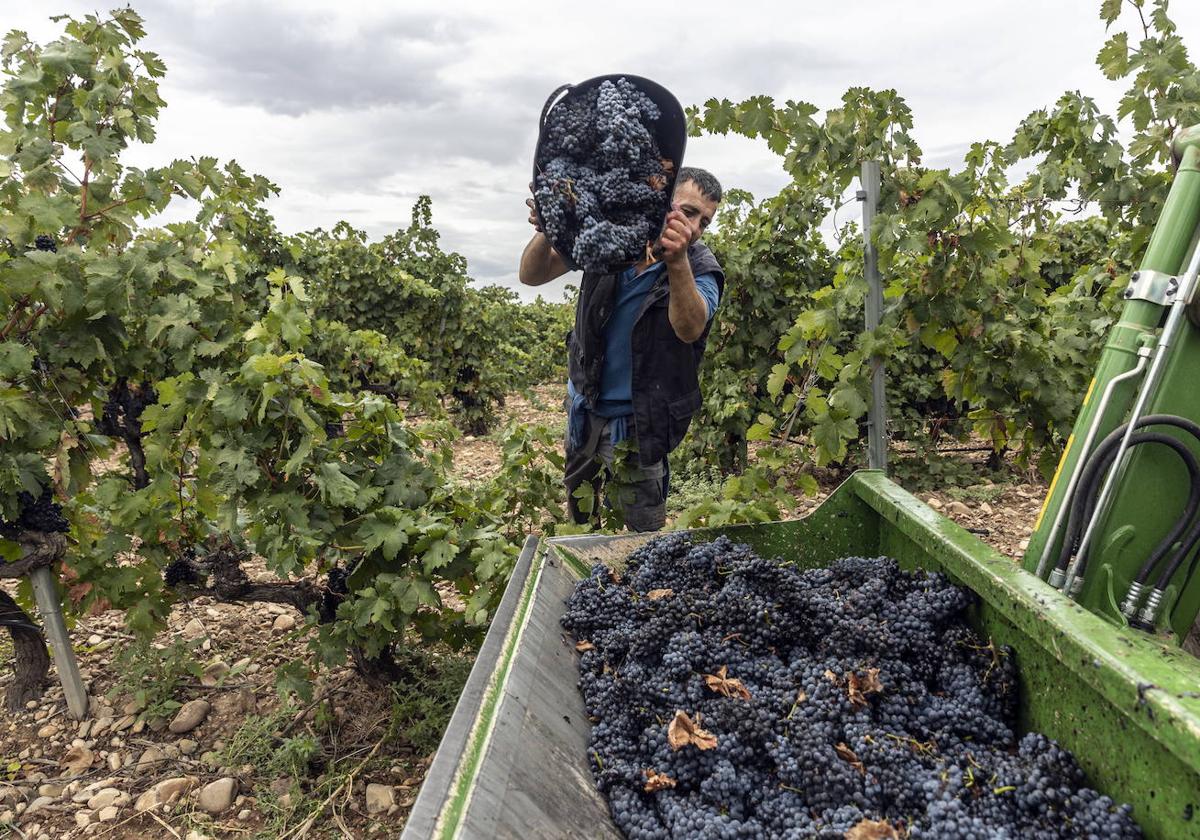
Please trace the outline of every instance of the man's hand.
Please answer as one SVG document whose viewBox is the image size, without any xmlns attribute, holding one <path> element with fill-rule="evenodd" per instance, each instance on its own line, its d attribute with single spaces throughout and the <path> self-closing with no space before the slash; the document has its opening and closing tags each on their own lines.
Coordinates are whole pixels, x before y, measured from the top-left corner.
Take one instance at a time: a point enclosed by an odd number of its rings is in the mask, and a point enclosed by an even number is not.
<svg viewBox="0 0 1200 840">
<path fill-rule="evenodd" d="M 529 209 L 529 223 L 534 227 L 536 232 L 522 253 L 519 269 L 519 278 L 522 283 L 528 285 L 541 285 L 567 272 L 568 268 L 560 255 L 553 248 L 546 235 L 533 198 L 526 198 L 526 204 Z M 534 184 L 530 183 L 530 191 L 534 189 Z"/>
<path fill-rule="evenodd" d="M 668 265 L 682 261 L 686 261 L 688 248 L 691 242 L 691 229 L 684 214 L 678 209 L 678 205 L 673 205 L 672 210 L 666 215 L 666 222 L 660 240 L 663 258 Z"/>
<path fill-rule="evenodd" d="M 544 228 L 537 210 L 534 199 L 531 197 L 526 199 L 525 203 L 529 209 L 529 215 L 528 222 L 539 232 L 544 232 Z M 531 193 L 534 189 L 534 183 L 530 181 L 529 186 Z"/>
</svg>

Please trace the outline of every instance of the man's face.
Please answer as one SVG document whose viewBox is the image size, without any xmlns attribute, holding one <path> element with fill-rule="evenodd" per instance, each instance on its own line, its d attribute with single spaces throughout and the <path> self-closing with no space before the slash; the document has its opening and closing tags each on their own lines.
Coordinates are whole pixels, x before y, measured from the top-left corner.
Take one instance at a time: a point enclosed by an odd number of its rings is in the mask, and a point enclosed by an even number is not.
<svg viewBox="0 0 1200 840">
<path fill-rule="evenodd" d="M 696 182 L 689 180 L 677 184 L 673 200 L 686 219 L 690 229 L 690 243 L 698 241 L 711 222 L 717 209 L 717 203 L 703 194 Z"/>
</svg>

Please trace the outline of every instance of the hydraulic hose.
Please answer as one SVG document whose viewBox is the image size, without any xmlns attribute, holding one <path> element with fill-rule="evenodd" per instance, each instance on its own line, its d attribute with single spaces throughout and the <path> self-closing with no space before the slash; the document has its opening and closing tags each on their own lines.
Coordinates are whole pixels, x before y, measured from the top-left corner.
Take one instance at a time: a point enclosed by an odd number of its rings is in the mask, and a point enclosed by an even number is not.
<svg viewBox="0 0 1200 840">
<path fill-rule="evenodd" d="M 1112 466 L 1126 429 L 1123 425 L 1109 434 L 1089 457 L 1080 477 L 1078 490 L 1073 500 L 1066 533 L 1056 567 L 1057 572 L 1065 571 L 1073 553 L 1077 549 L 1082 523 L 1090 521 L 1097 505 L 1096 490 L 1097 482 Z M 1156 432 L 1137 432 L 1129 438 L 1127 446 L 1153 442 L 1168 446 L 1179 454 L 1188 470 L 1190 491 L 1188 501 L 1179 519 L 1143 564 L 1136 579 L 1140 584 L 1146 580 L 1160 561 L 1188 528 L 1200 506 L 1200 464 L 1188 448 L 1175 437 Z M 1171 415 L 1147 415 L 1138 421 L 1137 428 L 1153 425 L 1171 425 L 1188 432 L 1200 442 L 1200 426 L 1189 420 Z M 1077 576 L 1082 577 L 1086 568 L 1086 557 L 1080 557 L 1077 562 Z M 1200 540 L 1200 528 L 1194 528 L 1196 540 Z"/>
<path fill-rule="evenodd" d="M 1192 524 L 1180 548 L 1171 558 L 1155 583 L 1155 589 L 1164 590 L 1169 582 L 1195 548 L 1200 540 L 1200 520 L 1196 520 Z M 1144 582 L 1144 579 L 1138 581 Z"/>
</svg>

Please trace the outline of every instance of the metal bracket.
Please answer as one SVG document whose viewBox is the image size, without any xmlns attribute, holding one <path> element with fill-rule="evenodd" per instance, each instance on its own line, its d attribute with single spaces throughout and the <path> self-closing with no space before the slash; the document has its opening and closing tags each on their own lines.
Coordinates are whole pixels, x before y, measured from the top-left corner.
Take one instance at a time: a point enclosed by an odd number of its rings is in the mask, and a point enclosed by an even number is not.
<svg viewBox="0 0 1200 840">
<path fill-rule="evenodd" d="M 1176 276 L 1153 270 L 1140 270 L 1132 273 L 1129 284 L 1122 294 L 1126 300 L 1133 299 L 1142 300 L 1159 305 L 1164 306 L 1172 304 L 1179 289 L 1179 280 Z"/>
</svg>

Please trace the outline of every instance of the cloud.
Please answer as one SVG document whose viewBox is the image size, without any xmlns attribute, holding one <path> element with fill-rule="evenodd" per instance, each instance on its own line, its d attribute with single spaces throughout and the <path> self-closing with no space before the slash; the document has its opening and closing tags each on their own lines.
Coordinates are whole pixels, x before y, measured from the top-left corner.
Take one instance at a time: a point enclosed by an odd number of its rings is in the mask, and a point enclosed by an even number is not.
<svg viewBox="0 0 1200 840">
<path fill-rule="evenodd" d="M 296 116 L 322 110 L 346 111 L 388 105 L 431 107 L 457 95 L 441 76 L 455 45 L 478 33 L 480 22 L 468 16 L 447 17 L 430 11 L 394 9 L 374 14 L 332 16 L 327 12 L 277 8 L 251 3 L 230 3 L 208 8 L 175 1 L 150 8 L 147 22 L 170 67 L 185 88 L 237 105 L 256 105 L 274 113 Z"/>
</svg>

